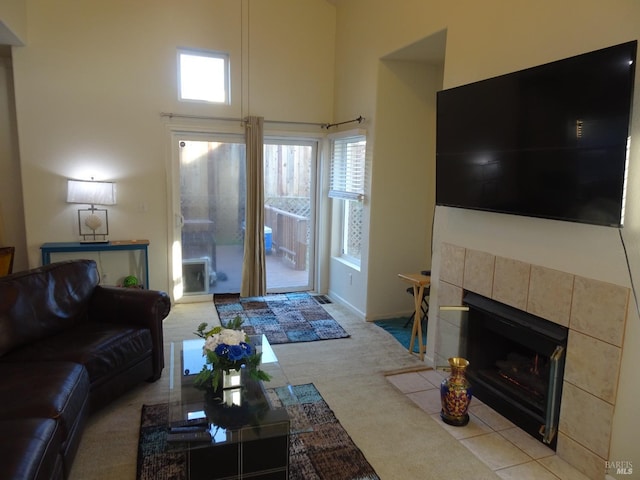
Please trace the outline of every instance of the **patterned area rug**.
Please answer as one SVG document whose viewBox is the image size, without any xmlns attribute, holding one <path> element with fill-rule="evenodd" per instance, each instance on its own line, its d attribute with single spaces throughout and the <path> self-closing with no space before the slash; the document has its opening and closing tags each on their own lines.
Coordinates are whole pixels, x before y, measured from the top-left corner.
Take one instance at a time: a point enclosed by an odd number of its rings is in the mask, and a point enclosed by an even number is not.
<svg viewBox="0 0 640 480">
<path fill-rule="evenodd" d="M 238 315 L 244 320 L 243 328 L 247 334 L 264 334 L 271 344 L 277 344 L 315 341 L 350 337 L 349 335 L 331 315 L 320 304 L 313 295 L 306 293 L 288 293 L 284 294 L 275 294 L 258 297 L 241 297 L 237 294 L 214 294 L 214 304 L 219 315 L 220 321 L 224 325 Z"/>
<path fill-rule="evenodd" d="M 306 384 L 292 387 L 299 403 L 280 403 L 289 413 L 291 420 L 289 480 L 379 480 L 378 476 L 361 451 L 346 432 L 313 384 Z M 167 452 L 166 427 L 168 420 L 168 404 L 143 405 L 142 409 L 137 466 L 137 480 L 187 480 L 185 453 L 175 452 Z M 287 398 L 287 395 L 279 395 L 277 390 L 269 389 L 268 393 L 277 406 L 278 398 Z"/>
</svg>

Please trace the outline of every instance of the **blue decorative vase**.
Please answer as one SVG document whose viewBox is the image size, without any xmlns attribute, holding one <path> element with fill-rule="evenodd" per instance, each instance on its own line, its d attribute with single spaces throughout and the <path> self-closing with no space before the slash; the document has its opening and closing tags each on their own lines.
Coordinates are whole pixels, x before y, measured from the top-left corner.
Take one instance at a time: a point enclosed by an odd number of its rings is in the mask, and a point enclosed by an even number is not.
<svg viewBox="0 0 640 480">
<path fill-rule="evenodd" d="M 472 387 L 466 377 L 466 369 L 469 365 L 469 361 L 460 357 L 448 358 L 449 365 L 451 366 L 451 375 L 442 381 L 440 388 L 442 410 L 440 416 L 445 423 L 455 426 L 465 426 L 469 421 L 468 409 L 472 396 Z"/>
</svg>

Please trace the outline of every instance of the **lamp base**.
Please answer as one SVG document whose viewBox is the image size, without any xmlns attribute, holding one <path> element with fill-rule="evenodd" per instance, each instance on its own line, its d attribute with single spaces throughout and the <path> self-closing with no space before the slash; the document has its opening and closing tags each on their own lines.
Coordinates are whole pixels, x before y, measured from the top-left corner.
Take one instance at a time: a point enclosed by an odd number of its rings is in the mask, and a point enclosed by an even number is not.
<svg viewBox="0 0 640 480">
<path fill-rule="evenodd" d="M 78 217 L 79 235 L 82 239 L 82 243 L 108 243 L 107 236 L 109 235 L 108 220 L 108 214 L 106 209 L 96 209 L 93 205 L 90 209 L 78 209 Z"/>
</svg>

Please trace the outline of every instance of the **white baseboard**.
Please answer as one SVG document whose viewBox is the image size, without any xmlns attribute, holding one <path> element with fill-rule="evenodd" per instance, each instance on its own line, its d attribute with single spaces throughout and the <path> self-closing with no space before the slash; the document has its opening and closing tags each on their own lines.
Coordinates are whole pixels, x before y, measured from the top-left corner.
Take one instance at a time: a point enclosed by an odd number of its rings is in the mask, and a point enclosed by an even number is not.
<svg viewBox="0 0 640 480">
<path fill-rule="evenodd" d="M 331 300 L 349 309 L 353 314 L 358 316 L 360 319 L 365 320 L 365 314 L 339 295 L 329 289 L 328 295 Z"/>
</svg>

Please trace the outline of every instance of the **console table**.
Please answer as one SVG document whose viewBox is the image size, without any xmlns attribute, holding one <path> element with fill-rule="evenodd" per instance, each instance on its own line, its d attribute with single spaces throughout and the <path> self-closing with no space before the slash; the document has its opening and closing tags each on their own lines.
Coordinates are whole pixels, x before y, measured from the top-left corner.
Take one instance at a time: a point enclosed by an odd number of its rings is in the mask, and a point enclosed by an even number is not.
<svg viewBox="0 0 640 480">
<path fill-rule="evenodd" d="M 92 252 L 136 251 L 140 251 L 144 262 L 143 270 L 144 274 L 144 278 L 142 284 L 145 288 L 149 288 L 148 250 L 149 240 L 123 240 L 121 241 L 114 241 L 95 243 L 73 242 L 57 242 L 45 243 L 41 246 L 42 262 L 42 266 L 51 263 L 51 255 L 54 253 L 69 253 Z"/>
</svg>

